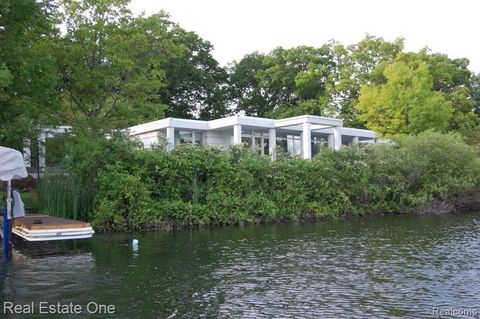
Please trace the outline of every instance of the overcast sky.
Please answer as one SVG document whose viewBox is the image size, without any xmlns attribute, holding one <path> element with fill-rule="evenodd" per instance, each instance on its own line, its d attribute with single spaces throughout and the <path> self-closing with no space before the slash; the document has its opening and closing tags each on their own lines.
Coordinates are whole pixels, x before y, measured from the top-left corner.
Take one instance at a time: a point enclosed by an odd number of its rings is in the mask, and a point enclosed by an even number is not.
<svg viewBox="0 0 480 319">
<path fill-rule="evenodd" d="M 368 33 L 391 41 L 400 36 L 406 38 L 406 49 L 416 51 L 423 47 L 427 46 L 434 51 L 448 54 L 451 58 L 466 57 L 471 61 L 470 68 L 476 72 L 480 72 L 480 0 L 399 0 L 395 1 L 381 0 L 254 0 L 132 0 L 130 7 L 135 14 L 144 11 L 147 15 L 163 10 L 170 14 L 172 20 L 179 23 L 185 29 L 195 32 L 214 45 L 213 55 L 222 64 L 241 59 L 243 55 L 254 51 L 267 52 L 278 46 L 289 47 L 301 45 L 320 46 L 332 38 L 346 44 L 351 44 L 359 41 Z"/>
</svg>

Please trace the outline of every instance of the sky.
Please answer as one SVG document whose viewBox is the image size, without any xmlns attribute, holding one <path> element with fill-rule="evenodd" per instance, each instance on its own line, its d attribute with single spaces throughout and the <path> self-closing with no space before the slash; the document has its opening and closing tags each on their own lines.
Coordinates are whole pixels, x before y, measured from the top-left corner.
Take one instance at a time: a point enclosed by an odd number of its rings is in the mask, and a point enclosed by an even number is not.
<svg viewBox="0 0 480 319">
<path fill-rule="evenodd" d="M 394 1 L 384 0 L 246 0 L 131 0 L 130 9 L 137 14 L 143 12 L 147 15 L 163 10 L 171 14 L 171 20 L 180 24 L 184 29 L 195 32 L 214 45 L 213 56 L 223 65 L 238 59 L 253 51 L 268 52 L 279 45 L 287 48 L 301 45 L 320 46 L 332 39 L 348 45 L 358 42 L 368 34 L 382 37 L 387 40 L 392 41 L 398 37 L 404 37 L 406 50 L 417 51 L 425 46 L 436 52 L 446 53 L 452 58 L 464 57 L 470 59 L 470 69 L 480 74 L 480 0 L 398 0 Z"/>
</svg>

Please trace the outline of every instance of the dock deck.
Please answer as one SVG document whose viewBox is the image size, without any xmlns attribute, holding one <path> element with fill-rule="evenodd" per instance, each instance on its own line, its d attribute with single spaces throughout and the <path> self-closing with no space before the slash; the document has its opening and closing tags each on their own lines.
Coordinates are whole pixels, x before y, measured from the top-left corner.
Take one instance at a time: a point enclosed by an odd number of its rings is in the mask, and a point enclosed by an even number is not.
<svg viewBox="0 0 480 319">
<path fill-rule="evenodd" d="M 58 240 L 75 239 L 90 238 L 94 233 L 94 231 L 89 223 L 86 222 L 71 220 L 47 215 L 31 214 L 19 219 L 15 219 L 12 228 L 12 232 L 17 235 L 28 241 L 41 241 Z"/>
</svg>

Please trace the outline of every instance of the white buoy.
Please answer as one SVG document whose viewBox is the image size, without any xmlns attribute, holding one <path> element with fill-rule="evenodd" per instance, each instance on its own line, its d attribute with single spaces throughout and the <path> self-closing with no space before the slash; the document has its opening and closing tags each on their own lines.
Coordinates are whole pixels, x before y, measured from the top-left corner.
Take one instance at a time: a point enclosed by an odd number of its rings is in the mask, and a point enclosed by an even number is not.
<svg viewBox="0 0 480 319">
<path fill-rule="evenodd" d="M 132 249 L 134 250 L 138 250 L 138 242 L 140 242 L 136 239 L 133 239 L 132 242 Z"/>
</svg>

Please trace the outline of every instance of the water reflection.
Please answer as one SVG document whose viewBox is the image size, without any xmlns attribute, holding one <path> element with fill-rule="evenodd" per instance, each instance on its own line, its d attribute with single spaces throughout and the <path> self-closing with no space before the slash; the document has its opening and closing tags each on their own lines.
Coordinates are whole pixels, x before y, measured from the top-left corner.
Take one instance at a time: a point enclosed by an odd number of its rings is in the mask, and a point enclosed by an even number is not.
<svg viewBox="0 0 480 319">
<path fill-rule="evenodd" d="M 16 253 L 13 262 L 2 271 L 6 275 L 2 288 L 3 299 L 17 303 L 43 300 L 66 303 L 72 301 L 82 304 L 92 301 L 117 305 L 116 317 L 127 318 L 240 317 L 244 318 L 297 317 L 345 317 L 354 318 L 377 317 L 431 317 L 432 307 L 479 307 L 480 249 L 480 218 L 475 214 L 457 215 L 420 217 L 412 216 L 332 222 L 307 225 L 285 225 L 155 233 L 135 235 L 141 244 L 141 250 L 135 251 L 131 248 L 132 236 L 123 234 L 97 235 L 91 240 L 60 247 L 60 253 L 52 248 Z"/>
</svg>

